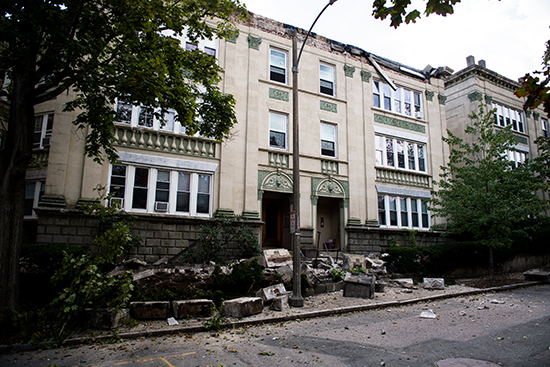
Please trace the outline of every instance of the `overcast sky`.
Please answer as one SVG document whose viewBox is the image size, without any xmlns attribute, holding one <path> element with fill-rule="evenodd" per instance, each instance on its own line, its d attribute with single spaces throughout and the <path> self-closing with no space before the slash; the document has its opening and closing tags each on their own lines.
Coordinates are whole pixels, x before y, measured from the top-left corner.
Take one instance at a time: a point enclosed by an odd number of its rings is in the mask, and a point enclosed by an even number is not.
<svg viewBox="0 0 550 367">
<path fill-rule="evenodd" d="M 339 0 L 325 11 L 313 29 L 315 33 L 346 44 L 354 45 L 364 50 L 418 69 L 422 69 L 429 64 L 434 67 L 447 66 L 457 71 L 466 67 L 466 56 L 474 55 L 477 63 L 480 59 L 485 60 L 488 68 L 513 80 L 535 70 L 540 70 L 546 42 L 550 39 L 550 0 L 464 0 L 455 6 L 455 13 L 444 17 L 436 15 L 424 16 L 414 24 L 403 25 L 396 30 L 389 26 L 389 20 L 381 21 L 372 16 L 372 0 Z M 251 12 L 308 30 L 316 16 L 328 2 L 328 0 L 242 0 Z M 413 5 L 425 9 L 425 0 L 413 0 Z"/>
</svg>

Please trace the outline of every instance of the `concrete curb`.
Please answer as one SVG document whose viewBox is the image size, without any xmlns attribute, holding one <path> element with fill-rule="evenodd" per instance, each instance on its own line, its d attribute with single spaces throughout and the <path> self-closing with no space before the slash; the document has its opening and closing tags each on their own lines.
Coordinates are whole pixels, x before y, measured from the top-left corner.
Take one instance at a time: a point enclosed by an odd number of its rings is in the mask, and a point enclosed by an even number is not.
<svg viewBox="0 0 550 367">
<path fill-rule="evenodd" d="M 222 323 L 220 328 L 225 329 L 237 327 L 283 322 L 288 321 L 299 320 L 343 314 L 384 308 L 401 306 L 444 299 L 495 292 L 501 292 L 538 285 L 547 284 L 547 282 L 541 281 L 533 281 L 535 282 L 521 283 L 508 285 L 446 294 L 441 294 L 432 296 L 372 304 L 334 308 L 305 312 L 300 314 L 279 316 L 273 316 L 260 319 L 250 320 L 238 320 Z M 72 338 L 57 342 L 44 342 L 33 344 L 0 345 L 0 354 L 6 354 L 12 352 L 21 352 L 70 346 L 109 340 L 145 338 L 150 337 L 155 337 L 179 333 L 193 333 L 207 331 L 203 325 L 197 325 L 193 326 L 184 326 L 167 329 L 161 329 L 133 332 L 128 332 L 116 334 L 91 337 Z"/>
</svg>

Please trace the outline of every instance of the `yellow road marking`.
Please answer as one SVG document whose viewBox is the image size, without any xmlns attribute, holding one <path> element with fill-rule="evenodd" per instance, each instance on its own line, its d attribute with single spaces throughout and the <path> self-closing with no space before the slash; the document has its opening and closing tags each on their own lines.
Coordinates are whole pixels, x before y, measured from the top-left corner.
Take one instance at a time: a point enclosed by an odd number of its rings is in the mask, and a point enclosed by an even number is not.
<svg viewBox="0 0 550 367">
<path fill-rule="evenodd" d="M 133 363 L 140 363 L 157 360 L 161 360 L 166 363 L 169 367 L 175 367 L 166 360 L 165 358 L 179 357 L 184 356 L 196 354 L 196 352 L 190 352 L 188 353 L 180 354 L 162 357 L 152 358 L 147 358 L 138 360 L 121 362 L 115 363 L 115 365 L 121 365 Z"/>
</svg>

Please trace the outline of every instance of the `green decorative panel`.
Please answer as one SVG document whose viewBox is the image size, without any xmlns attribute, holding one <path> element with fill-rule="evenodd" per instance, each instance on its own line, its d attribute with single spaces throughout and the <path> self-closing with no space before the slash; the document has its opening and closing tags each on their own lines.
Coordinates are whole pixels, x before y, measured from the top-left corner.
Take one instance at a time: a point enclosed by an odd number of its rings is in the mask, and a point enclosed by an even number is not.
<svg viewBox="0 0 550 367">
<path fill-rule="evenodd" d="M 337 180 L 331 177 L 327 178 L 317 178 L 313 177 L 312 180 L 312 191 L 314 195 L 321 196 L 328 196 L 345 198 L 349 198 L 349 182 Z"/>
<path fill-rule="evenodd" d="M 398 119 L 377 114 L 374 114 L 374 120 L 375 122 L 402 128 L 413 131 L 422 133 L 426 133 L 426 129 L 425 126 L 415 123 Z"/>
<path fill-rule="evenodd" d="M 536 112 L 534 112 L 533 115 L 535 121 L 539 121 L 538 120 L 540 116 L 540 114 Z"/>
<path fill-rule="evenodd" d="M 292 176 L 278 170 L 276 171 L 258 171 L 258 185 L 259 189 L 265 191 L 265 190 L 276 191 L 293 192 L 293 180 Z"/>
<path fill-rule="evenodd" d="M 370 77 L 371 79 L 372 73 L 370 72 L 365 70 L 361 70 L 361 77 L 363 82 L 370 82 Z"/>
<path fill-rule="evenodd" d="M 438 95 L 439 104 L 444 105 L 445 105 L 447 97 L 445 95 L 439 94 Z"/>
<path fill-rule="evenodd" d="M 259 45 L 261 44 L 262 40 L 260 37 L 255 37 L 251 35 L 248 35 L 248 39 L 249 47 L 250 48 L 257 50 L 259 50 Z"/>
<path fill-rule="evenodd" d="M 289 101 L 289 92 L 280 90 L 273 88 L 269 88 L 269 98 L 275 99 L 287 102 Z"/>
<path fill-rule="evenodd" d="M 337 105 L 334 103 L 329 102 L 321 100 L 320 103 L 320 109 L 323 110 L 335 113 L 337 113 Z"/>
<path fill-rule="evenodd" d="M 526 117 L 529 118 L 531 117 L 532 113 L 532 111 L 531 110 L 527 110 L 526 112 L 525 110 Z"/>
<path fill-rule="evenodd" d="M 485 99 L 486 104 L 491 105 L 492 103 L 493 97 L 488 95 L 487 96 L 486 94 Z"/>
<path fill-rule="evenodd" d="M 433 98 L 435 93 L 432 91 L 427 90 L 425 91 L 426 99 L 429 101 L 433 101 Z"/>
<path fill-rule="evenodd" d="M 470 102 L 474 102 L 480 100 L 482 96 L 481 92 L 475 91 L 469 94 L 468 93 L 468 97 L 470 101 Z"/>
<path fill-rule="evenodd" d="M 520 144 L 527 145 L 528 145 L 528 139 L 526 137 L 522 136 L 514 135 L 515 140 Z"/>
<path fill-rule="evenodd" d="M 346 77 L 350 77 L 353 78 L 353 75 L 356 69 L 355 67 L 347 65 L 344 65 L 344 69 L 345 75 Z"/>
</svg>

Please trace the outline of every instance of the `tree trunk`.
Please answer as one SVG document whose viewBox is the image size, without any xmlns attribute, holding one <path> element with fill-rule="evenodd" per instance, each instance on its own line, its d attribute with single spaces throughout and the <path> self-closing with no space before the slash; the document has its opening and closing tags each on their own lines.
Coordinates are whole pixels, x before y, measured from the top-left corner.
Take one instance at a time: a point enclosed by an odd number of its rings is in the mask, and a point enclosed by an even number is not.
<svg viewBox="0 0 550 367">
<path fill-rule="evenodd" d="M 0 153 L 0 198 L 2 198 L 0 208 L 0 328 L 15 325 L 18 306 L 19 284 L 19 262 L 23 231 L 25 184 L 25 176 L 32 154 L 32 146 L 34 126 L 34 67 L 26 69 L 23 75 L 12 74 L 12 81 L 13 91 L 11 97 L 5 148 Z M 31 60 L 30 64 L 35 65 Z"/>
</svg>

